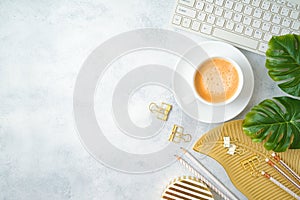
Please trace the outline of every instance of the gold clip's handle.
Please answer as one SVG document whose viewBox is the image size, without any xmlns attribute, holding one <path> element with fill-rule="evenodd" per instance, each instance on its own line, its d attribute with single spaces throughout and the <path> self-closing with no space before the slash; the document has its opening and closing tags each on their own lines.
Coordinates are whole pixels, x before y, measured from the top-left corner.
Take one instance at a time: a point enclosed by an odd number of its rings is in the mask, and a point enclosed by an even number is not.
<svg viewBox="0 0 300 200">
<path fill-rule="evenodd" d="M 152 102 L 151 104 L 150 102 L 149 109 L 150 111 L 155 114 L 157 118 L 161 120 L 166 121 L 168 118 L 169 113 L 172 108 L 172 105 L 167 104 L 165 103 L 161 103 L 161 106 L 159 106 L 156 104 Z"/>
<path fill-rule="evenodd" d="M 151 102 L 148 108 L 149 108 L 149 109 L 152 113 L 157 112 L 157 110 L 160 108 L 156 105 L 158 104 L 156 104 L 152 102 L 152 104 Z"/>
<path fill-rule="evenodd" d="M 237 147 L 236 152 L 238 155 L 242 155 L 246 153 L 248 151 L 246 149 L 239 147 Z"/>
</svg>

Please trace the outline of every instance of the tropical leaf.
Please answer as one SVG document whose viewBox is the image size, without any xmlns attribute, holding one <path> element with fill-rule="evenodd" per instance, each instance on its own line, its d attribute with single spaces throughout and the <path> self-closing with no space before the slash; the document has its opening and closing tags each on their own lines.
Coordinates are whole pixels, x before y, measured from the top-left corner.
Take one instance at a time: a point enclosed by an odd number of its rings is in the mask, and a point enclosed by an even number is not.
<svg viewBox="0 0 300 200">
<path fill-rule="evenodd" d="M 269 42 L 269 47 L 266 53 L 267 58 L 266 61 L 266 66 L 269 71 L 269 75 L 274 81 L 279 82 L 278 86 L 285 92 L 291 95 L 299 97 L 300 95 L 300 35 L 288 34 L 289 35 L 277 36 L 273 36 Z"/>
<path fill-rule="evenodd" d="M 260 142 L 265 141 L 264 146 L 267 150 L 272 150 L 277 152 L 281 152 L 285 151 L 289 148 L 294 149 L 300 149 L 300 100 L 295 99 L 288 97 L 276 97 L 274 98 L 265 100 L 253 107 L 251 111 L 247 114 L 243 123 L 243 130 L 245 134 L 251 137 L 253 142 Z"/>
</svg>

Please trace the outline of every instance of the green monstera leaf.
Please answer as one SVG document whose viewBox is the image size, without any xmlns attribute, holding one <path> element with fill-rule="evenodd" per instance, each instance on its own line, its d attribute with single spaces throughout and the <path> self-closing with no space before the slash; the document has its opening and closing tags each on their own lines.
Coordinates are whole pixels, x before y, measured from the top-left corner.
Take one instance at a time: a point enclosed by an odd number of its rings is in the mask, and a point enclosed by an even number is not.
<svg viewBox="0 0 300 200">
<path fill-rule="evenodd" d="M 269 75 L 274 81 L 279 82 L 278 86 L 285 92 L 291 95 L 295 96 L 300 97 L 300 35 L 288 34 L 289 35 L 277 36 L 273 36 L 269 42 L 269 47 L 266 53 L 266 66 L 269 71 Z"/>
<path fill-rule="evenodd" d="M 251 111 L 247 114 L 243 123 L 243 129 L 246 134 L 251 137 L 253 142 L 260 142 L 265 141 L 264 146 L 267 150 L 272 150 L 277 152 L 281 152 L 285 151 L 289 148 L 294 149 L 300 149 L 300 100 L 295 99 L 288 97 L 275 97 L 275 98 L 262 101 L 261 103 L 253 107 Z"/>
</svg>

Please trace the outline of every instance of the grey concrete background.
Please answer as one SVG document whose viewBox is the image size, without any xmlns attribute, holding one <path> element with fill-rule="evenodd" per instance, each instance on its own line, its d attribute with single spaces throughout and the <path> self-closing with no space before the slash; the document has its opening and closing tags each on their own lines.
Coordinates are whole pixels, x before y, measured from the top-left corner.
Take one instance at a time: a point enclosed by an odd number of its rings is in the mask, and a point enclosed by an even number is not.
<svg viewBox="0 0 300 200">
<path fill-rule="evenodd" d="M 189 175 L 189 173 L 176 163 L 156 173 L 138 175 L 134 175 L 117 172 L 102 165 L 92 158 L 83 147 L 77 135 L 73 117 L 72 104 L 73 89 L 77 74 L 84 60 L 97 46 L 111 37 L 125 31 L 146 27 L 151 27 L 172 29 L 169 23 L 175 0 L 132 0 L 126 1 L 108 0 L 66 1 L 68 0 L 39 1 L 35 0 L 31 1 L 3 0 L 0 3 L 0 199 L 102 199 L 106 200 L 143 199 L 155 200 L 159 198 L 166 184 L 172 179 L 181 175 Z M 264 99 L 282 94 L 274 83 L 267 75 L 267 71 L 264 67 L 265 58 L 243 50 L 253 67 L 255 78 L 255 87 L 253 96 L 248 106 L 236 119 L 242 119 L 251 107 Z M 242 199 L 246 198 L 234 188 L 223 170 L 215 161 L 205 158 L 203 162 L 210 166 L 211 170 Z M 196 35 L 179 31 L 198 42 L 207 40 Z"/>
</svg>

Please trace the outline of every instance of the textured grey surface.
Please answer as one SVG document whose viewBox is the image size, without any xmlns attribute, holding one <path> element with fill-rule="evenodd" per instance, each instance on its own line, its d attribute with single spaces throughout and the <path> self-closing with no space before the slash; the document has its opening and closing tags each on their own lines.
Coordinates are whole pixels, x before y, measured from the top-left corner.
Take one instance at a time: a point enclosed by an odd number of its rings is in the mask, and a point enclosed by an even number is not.
<svg viewBox="0 0 300 200">
<path fill-rule="evenodd" d="M 133 29 L 146 27 L 169 28 L 170 14 L 174 4 L 174 0 L 162 1 L 158 0 L 148 1 L 135 0 L 127 1 L 108 0 L 70 1 L 63 0 L 45 1 L 30 1 L 2 0 L 0 4 L 0 149 L 0 199 L 106 199 L 110 200 L 125 199 L 158 199 L 164 187 L 171 179 L 181 175 L 190 174 L 176 163 L 156 173 L 137 175 L 126 174 L 115 171 L 101 165 L 88 154 L 81 144 L 77 134 L 73 118 L 72 103 L 72 97 L 76 76 L 83 62 L 93 49 L 112 36 Z M 255 79 L 255 87 L 253 96 L 248 106 L 236 119 L 243 118 L 246 112 L 254 105 L 264 99 L 282 94 L 268 76 L 264 64 L 264 57 L 243 50 L 253 67 Z M 224 171 L 216 162 L 207 158 L 201 160 L 227 185 L 242 199 L 245 199 L 231 184 Z M 206 40 L 198 36 L 180 31 L 198 42 Z"/>
</svg>

